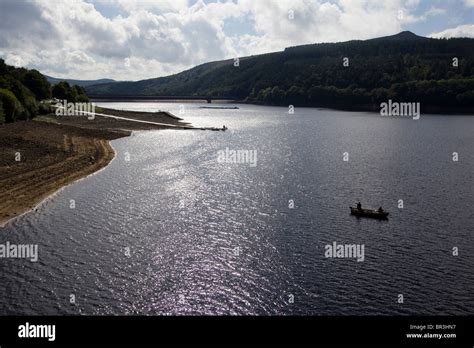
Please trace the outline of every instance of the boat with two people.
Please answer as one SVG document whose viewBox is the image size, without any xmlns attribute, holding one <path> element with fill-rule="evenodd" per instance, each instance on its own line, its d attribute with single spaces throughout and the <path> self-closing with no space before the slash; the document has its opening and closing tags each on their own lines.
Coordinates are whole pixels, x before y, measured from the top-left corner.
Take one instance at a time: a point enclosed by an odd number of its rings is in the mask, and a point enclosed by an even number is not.
<svg viewBox="0 0 474 348">
<path fill-rule="evenodd" d="M 363 217 L 379 219 L 388 219 L 388 217 L 389 213 L 385 211 L 381 206 L 377 209 L 363 209 L 361 204 L 362 203 L 358 202 L 356 207 L 350 207 L 351 213 L 351 215 L 354 215 L 358 217 Z"/>
</svg>

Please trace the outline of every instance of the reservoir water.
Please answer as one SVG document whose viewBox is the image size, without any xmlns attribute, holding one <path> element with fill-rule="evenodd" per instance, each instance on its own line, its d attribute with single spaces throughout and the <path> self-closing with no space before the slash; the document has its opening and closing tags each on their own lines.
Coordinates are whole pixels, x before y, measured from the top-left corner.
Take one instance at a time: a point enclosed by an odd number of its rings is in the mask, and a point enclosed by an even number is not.
<svg viewBox="0 0 474 348">
<path fill-rule="evenodd" d="M 242 315 L 315 315 L 426 314 L 443 315 L 474 314 L 474 119 L 470 116 L 421 115 L 419 120 L 381 116 L 377 114 L 297 107 L 291 115 L 287 108 L 240 105 L 238 110 L 200 109 L 201 104 L 145 103 L 101 103 L 109 107 L 137 110 L 168 110 L 196 126 L 228 127 L 229 131 L 175 130 L 143 131 L 112 142 L 117 156 L 107 168 L 65 188 L 44 202 L 37 211 L 23 216 L 0 228 L 0 243 L 38 244 L 38 262 L 21 259 L 0 259 L 0 314 L 53 314 Z M 391 213 L 387 221 L 355 218 L 348 209 L 358 201 L 369 207 L 382 207 Z M 327 258 L 326 249 L 334 243 L 364 245 L 364 258 Z M 245 149 L 255 155 L 254 162 L 235 163 L 219 160 L 219 154 Z"/>
</svg>

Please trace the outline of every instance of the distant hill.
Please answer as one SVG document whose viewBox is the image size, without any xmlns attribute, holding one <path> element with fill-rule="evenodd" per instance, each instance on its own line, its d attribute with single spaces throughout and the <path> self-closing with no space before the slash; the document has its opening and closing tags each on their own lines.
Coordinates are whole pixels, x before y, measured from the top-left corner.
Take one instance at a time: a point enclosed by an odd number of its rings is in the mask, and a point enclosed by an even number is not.
<svg viewBox="0 0 474 348">
<path fill-rule="evenodd" d="M 366 40 L 369 41 L 379 40 L 386 41 L 409 40 L 429 40 L 429 38 L 423 37 L 415 34 L 409 31 L 403 31 L 395 35 L 377 38 Z"/>
<path fill-rule="evenodd" d="M 171 76 L 132 82 L 120 82 L 86 86 L 88 96 L 125 96 L 129 95 L 180 96 L 185 95 L 231 97 L 250 102 L 277 105 L 319 106 L 346 109 L 376 109 L 380 102 L 390 99 L 420 102 L 423 110 L 442 111 L 474 110 L 474 39 L 465 38 L 437 39 L 422 37 L 407 31 L 395 35 L 367 40 L 354 40 L 345 42 L 313 44 L 286 48 L 285 51 L 240 58 L 238 67 L 234 66 L 234 59 L 207 63 Z"/>
<path fill-rule="evenodd" d="M 77 85 L 83 87 L 87 86 L 92 85 L 107 83 L 115 83 L 116 81 L 112 79 L 106 79 L 88 80 L 84 80 L 66 79 L 56 78 L 45 75 L 44 75 L 47 79 L 50 84 L 54 85 L 58 83 L 63 81 L 67 82 L 71 85 Z"/>
</svg>

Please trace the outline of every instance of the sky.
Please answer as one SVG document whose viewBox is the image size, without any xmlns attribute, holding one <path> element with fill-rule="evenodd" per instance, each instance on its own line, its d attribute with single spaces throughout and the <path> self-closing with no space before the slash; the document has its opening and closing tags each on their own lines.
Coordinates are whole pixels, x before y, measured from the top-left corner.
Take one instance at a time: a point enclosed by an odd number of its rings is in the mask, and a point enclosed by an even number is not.
<svg viewBox="0 0 474 348">
<path fill-rule="evenodd" d="M 287 47 L 312 43 L 345 41 L 355 39 L 366 39 L 394 34 L 407 29 L 419 35 L 434 37 L 474 37 L 474 0 L 218 0 L 214 1 L 190 0 L 0 0 L 0 55 L 8 64 L 35 69 L 52 77 L 82 79 L 112 78 L 118 80 L 137 80 L 170 75 L 206 62 L 283 50 Z"/>
</svg>

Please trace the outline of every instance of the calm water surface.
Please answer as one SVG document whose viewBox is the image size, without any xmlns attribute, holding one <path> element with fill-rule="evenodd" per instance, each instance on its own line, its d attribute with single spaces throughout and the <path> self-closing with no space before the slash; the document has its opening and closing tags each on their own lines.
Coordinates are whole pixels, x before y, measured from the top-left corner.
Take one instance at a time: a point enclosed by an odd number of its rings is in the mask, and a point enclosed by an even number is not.
<svg viewBox="0 0 474 348">
<path fill-rule="evenodd" d="M 42 204 L 38 211 L 24 216 L 0 228 L 0 243 L 39 244 L 39 260 L 0 259 L 0 314 L 308 314 L 312 315 L 419 314 L 474 314 L 474 118 L 467 116 L 423 116 L 417 121 L 401 118 L 384 118 L 376 114 L 343 112 L 320 109 L 298 109 L 290 116 L 285 108 L 240 105 L 238 110 L 199 109 L 204 104 L 184 104 L 183 119 L 197 126 L 229 126 L 228 132 L 168 130 L 140 132 L 112 142 L 117 154 L 113 162 L 102 171 L 65 188 Z M 365 260 L 324 258 L 325 245 L 335 242 L 342 244 L 365 244 Z M 388 221 L 359 219 L 349 214 L 349 206 L 358 200 L 373 208 L 381 205 L 391 213 Z M 218 150 L 257 150 L 257 166 L 217 162 Z M 168 110 L 179 115 L 180 105 L 169 103 L 102 103 L 110 107 L 138 110 Z M 452 256 L 453 247 L 459 247 L 459 256 Z M 404 304 L 397 303 L 398 294 L 403 294 Z M 453 161 L 453 152 L 459 153 L 459 161 Z M 75 295 L 76 303 L 70 304 L 70 294 Z M 70 209 L 70 200 L 75 200 L 76 208 Z M 349 161 L 342 161 L 345 151 L 349 156 Z M 405 207 L 398 208 L 400 198 Z"/>
</svg>

